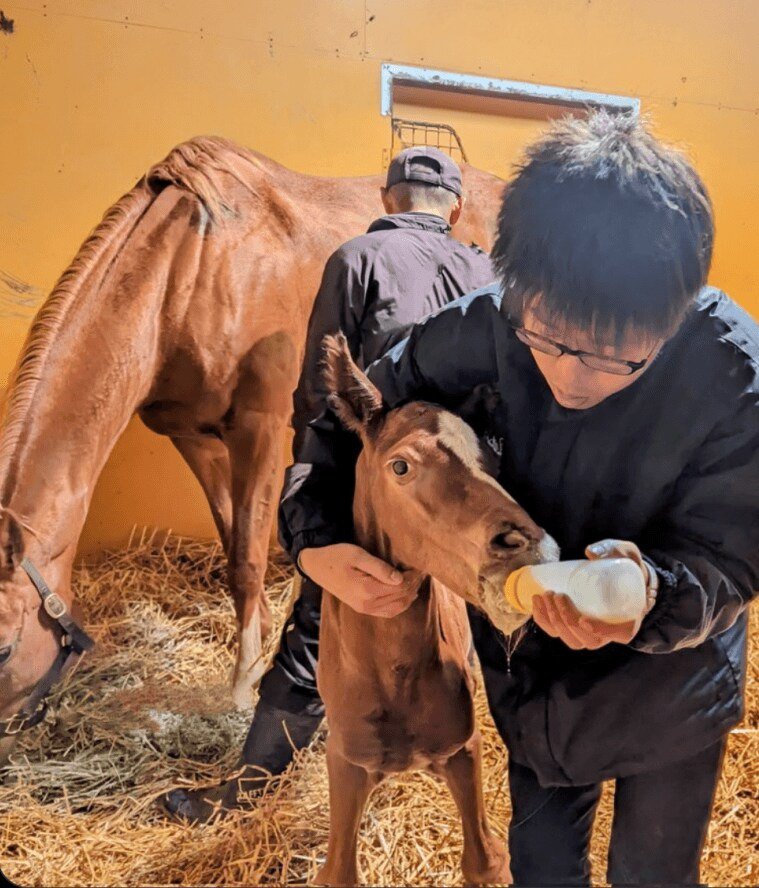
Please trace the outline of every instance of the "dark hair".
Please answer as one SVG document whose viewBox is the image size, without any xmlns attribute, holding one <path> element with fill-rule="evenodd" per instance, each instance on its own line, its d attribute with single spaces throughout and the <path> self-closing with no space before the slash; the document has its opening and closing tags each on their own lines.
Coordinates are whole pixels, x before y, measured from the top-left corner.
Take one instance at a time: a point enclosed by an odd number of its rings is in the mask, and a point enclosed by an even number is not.
<svg viewBox="0 0 759 888">
<path fill-rule="evenodd" d="M 517 321 L 528 305 L 549 325 L 581 327 L 595 336 L 612 334 L 618 340 L 630 326 L 662 337 L 670 336 L 677 328 L 699 289 L 704 286 L 710 265 L 714 232 L 712 208 L 705 186 L 688 160 L 681 153 L 656 141 L 635 115 L 593 111 L 583 118 L 564 118 L 552 126 L 547 135 L 527 149 L 525 160 L 504 191 L 493 258 L 504 288 L 503 310 Z"/>
</svg>

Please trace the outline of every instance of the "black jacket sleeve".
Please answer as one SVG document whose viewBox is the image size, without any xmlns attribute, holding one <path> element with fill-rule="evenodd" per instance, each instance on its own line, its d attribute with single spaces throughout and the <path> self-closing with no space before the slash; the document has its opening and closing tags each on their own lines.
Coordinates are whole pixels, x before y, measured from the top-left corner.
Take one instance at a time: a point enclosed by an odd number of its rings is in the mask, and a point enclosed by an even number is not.
<svg viewBox="0 0 759 888">
<path fill-rule="evenodd" d="M 646 555 L 657 570 L 661 584 L 657 600 L 631 645 L 634 649 L 650 653 L 663 653 L 697 645 L 729 628 L 759 589 L 759 393 L 748 389 L 741 397 L 732 415 L 713 430 L 676 486 L 669 509 L 646 536 Z"/>
<path fill-rule="evenodd" d="M 493 381 L 496 370 L 493 329 L 499 311 L 491 295 L 470 294 L 448 306 L 412 328 L 410 335 L 369 368 L 368 376 L 380 390 L 388 407 L 393 408 L 407 401 L 423 399 L 447 406 L 458 404 L 477 384 Z M 343 429 L 333 412 L 327 409 L 305 429 L 296 464 L 287 470 L 279 512 L 279 536 L 281 544 L 295 562 L 302 549 L 353 540 L 352 509 L 355 465 L 360 445 L 357 437 Z M 472 341 L 478 343 L 478 348 L 471 348 Z"/>
<path fill-rule="evenodd" d="M 326 392 L 321 372 L 322 346 L 325 335 L 341 330 L 345 334 L 352 356 L 356 359 L 361 351 L 361 336 L 360 327 L 365 301 L 365 289 L 360 265 L 345 254 L 342 248 L 334 253 L 327 262 L 309 321 L 304 359 L 298 384 L 293 397 L 294 409 L 292 423 L 295 433 L 293 448 L 294 461 L 298 462 L 306 427 L 311 420 L 319 416 L 326 409 Z"/>
</svg>

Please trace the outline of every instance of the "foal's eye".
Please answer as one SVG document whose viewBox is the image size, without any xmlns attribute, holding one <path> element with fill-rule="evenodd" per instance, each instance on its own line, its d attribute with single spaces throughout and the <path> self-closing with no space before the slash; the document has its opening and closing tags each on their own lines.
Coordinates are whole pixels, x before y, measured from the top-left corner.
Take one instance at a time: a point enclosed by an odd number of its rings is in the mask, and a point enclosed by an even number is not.
<svg viewBox="0 0 759 888">
<path fill-rule="evenodd" d="M 402 476 L 408 473 L 409 469 L 408 463 L 403 460 L 395 460 L 392 464 L 392 469 L 394 473 L 398 476 Z"/>
<path fill-rule="evenodd" d="M 7 645 L 0 648 L 0 666 L 4 665 L 4 664 L 9 658 L 12 652 L 13 645 Z"/>
</svg>

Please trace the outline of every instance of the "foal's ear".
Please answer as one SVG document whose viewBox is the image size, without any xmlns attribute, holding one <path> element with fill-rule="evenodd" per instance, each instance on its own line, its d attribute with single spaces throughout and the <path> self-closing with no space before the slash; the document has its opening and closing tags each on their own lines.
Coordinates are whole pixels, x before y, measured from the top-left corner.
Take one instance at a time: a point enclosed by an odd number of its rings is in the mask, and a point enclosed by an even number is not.
<svg viewBox="0 0 759 888">
<path fill-rule="evenodd" d="M 489 384 L 484 383 L 475 387 L 455 411 L 466 423 L 472 427 L 478 436 L 483 436 L 491 431 L 495 412 L 501 400 L 499 392 Z"/>
<path fill-rule="evenodd" d="M 353 361 L 344 334 L 325 337 L 323 344 L 324 352 L 324 377 L 328 391 L 328 403 L 345 427 L 361 435 L 371 434 L 383 412 L 382 396 L 379 391 Z"/>
<path fill-rule="evenodd" d="M 24 558 L 24 544 L 22 528 L 16 519 L 7 511 L 0 511 L 0 576 L 12 574 Z"/>
</svg>

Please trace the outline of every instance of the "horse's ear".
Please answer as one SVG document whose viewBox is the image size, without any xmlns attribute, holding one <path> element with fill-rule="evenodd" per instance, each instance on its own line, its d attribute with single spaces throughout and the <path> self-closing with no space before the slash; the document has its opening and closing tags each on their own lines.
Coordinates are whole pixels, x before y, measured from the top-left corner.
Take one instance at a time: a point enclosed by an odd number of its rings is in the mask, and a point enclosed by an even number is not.
<svg viewBox="0 0 759 888">
<path fill-rule="evenodd" d="M 382 397 L 379 391 L 353 361 L 344 334 L 325 337 L 323 345 L 324 351 L 324 377 L 328 392 L 328 403 L 345 427 L 363 436 L 372 434 L 383 412 Z"/>
<path fill-rule="evenodd" d="M 502 444 L 497 444 L 499 436 L 495 432 L 495 412 L 501 400 L 499 392 L 488 384 L 480 384 L 473 389 L 469 396 L 460 403 L 455 412 L 475 431 L 479 441 L 483 469 L 494 478 L 498 478 Z"/>
<path fill-rule="evenodd" d="M 18 521 L 8 511 L 0 511 L 0 574 L 11 574 L 21 562 L 24 556 L 24 544 L 22 528 Z"/>
</svg>

